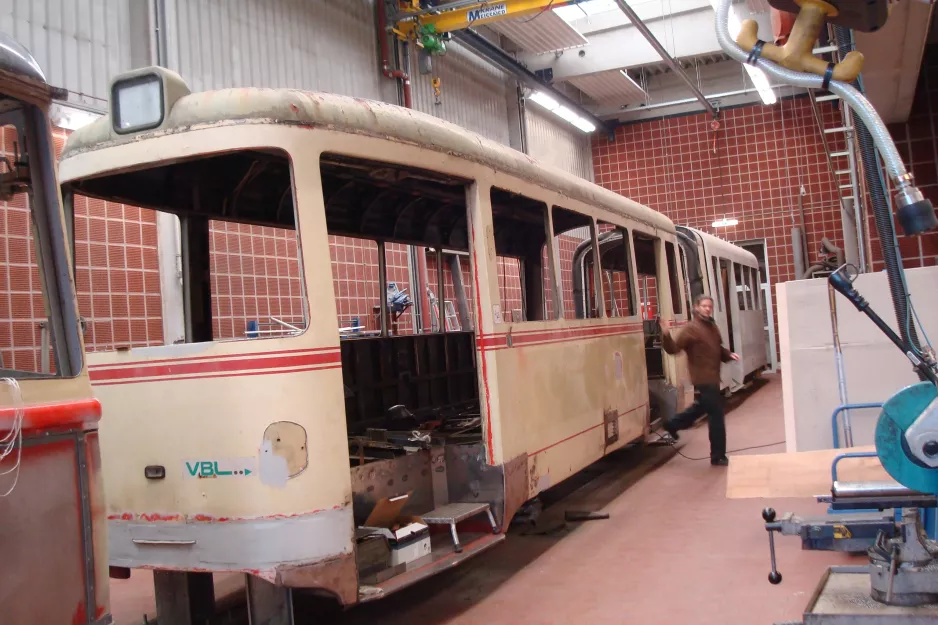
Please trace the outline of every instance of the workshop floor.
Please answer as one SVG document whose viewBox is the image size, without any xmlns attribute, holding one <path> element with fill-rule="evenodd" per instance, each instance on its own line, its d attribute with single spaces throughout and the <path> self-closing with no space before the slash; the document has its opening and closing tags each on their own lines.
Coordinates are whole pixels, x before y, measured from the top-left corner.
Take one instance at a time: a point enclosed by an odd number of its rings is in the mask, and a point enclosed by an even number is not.
<svg viewBox="0 0 938 625">
<path fill-rule="evenodd" d="M 298 605 L 298 625 L 381 623 L 385 625 L 501 625 L 652 623 L 656 625 L 763 625 L 800 619 L 801 612 L 826 565 L 850 561 L 841 554 L 801 551 L 797 538 L 777 538 L 778 567 L 784 578 L 780 586 L 771 586 L 766 579 L 770 569 L 767 535 L 762 524 L 761 511 L 766 505 L 803 514 L 824 514 L 824 507 L 811 500 L 729 500 L 725 498 L 726 469 L 709 466 L 706 423 L 683 433 L 677 450 L 686 456 L 705 460 L 691 461 L 664 447 L 623 451 L 599 462 L 556 492 L 544 495 L 545 508 L 535 534 L 525 535 L 525 528 L 513 528 L 504 544 L 458 568 L 377 603 L 361 606 L 341 614 Z M 769 445 L 739 453 L 771 453 L 785 450 L 780 378 L 769 375 L 755 388 L 731 400 L 727 417 L 728 450 Z M 117 625 L 138 625 L 146 612 L 153 619 L 152 576 L 135 572 L 130 580 L 111 582 L 112 611 Z M 610 519 L 564 525 L 564 510 L 591 510 L 609 513 Z M 237 590 L 239 578 L 226 576 L 217 580 L 217 595 Z"/>
</svg>

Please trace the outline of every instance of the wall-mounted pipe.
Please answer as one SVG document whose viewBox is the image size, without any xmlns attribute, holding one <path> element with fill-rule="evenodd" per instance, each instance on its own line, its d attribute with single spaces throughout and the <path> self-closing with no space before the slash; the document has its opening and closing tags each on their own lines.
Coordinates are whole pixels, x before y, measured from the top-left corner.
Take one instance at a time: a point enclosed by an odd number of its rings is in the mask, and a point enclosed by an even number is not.
<svg viewBox="0 0 938 625">
<path fill-rule="evenodd" d="M 619 9 L 623 12 L 649 43 L 658 53 L 666 63 L 686 84 L 695 97 L 713 117 L 717 117 L 718 113 L 682 68 L 660 43 L 629 5 L 623 0 L 616 0 Z"/>
<path fill-rule="evenodd" d="M 392 70 L 390 66 L 387 24 L 387 9 L 385 0 L 377 0 L 376 5 L 379 43 L 380 47 L 382 74 L 389 79 L 396 79 L 401 81 L 403 95 L 404 107 L 408 108 L 412 108 L 411 85 L 409 74 L 407 72 L 399 70 Z"/>
</svg>

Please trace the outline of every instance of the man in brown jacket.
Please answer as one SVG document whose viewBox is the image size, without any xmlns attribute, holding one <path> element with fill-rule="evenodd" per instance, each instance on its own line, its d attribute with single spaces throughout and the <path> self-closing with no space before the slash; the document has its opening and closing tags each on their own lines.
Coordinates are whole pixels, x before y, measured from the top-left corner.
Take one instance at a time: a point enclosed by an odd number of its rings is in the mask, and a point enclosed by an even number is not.
<svg viewBox="0 0 938 625">
<path fill-rule="evenodd" d="M 713 301 L 707 294 L 696 297 L 693 320 L 673 339 L 670 333 L 671 324 L 668 320 L 660 319 L 663 349 L 670 354 L 676 354 L 682 351 L 686 352 L 689 373 L 698 395 L 694 403 L 665 424 L 664 429 L 676 440 L 678 430 L 690 428 L 701 415 L 708 414 L 711 465 L 727 466 L 725 422 L 720 389 L 721 363 L 739 359 L 739 356 L 723 347 L 720 331 L 712 317 Z"/>
</svg>

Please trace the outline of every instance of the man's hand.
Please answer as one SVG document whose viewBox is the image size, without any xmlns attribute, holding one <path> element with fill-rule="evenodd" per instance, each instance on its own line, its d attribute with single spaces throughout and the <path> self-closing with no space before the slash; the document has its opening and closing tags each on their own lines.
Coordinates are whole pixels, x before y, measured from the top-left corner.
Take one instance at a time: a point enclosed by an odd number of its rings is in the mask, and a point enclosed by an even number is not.
<svg viewBox="0 0 938 625">
<path fill-rule="evenodd" d="M 735 353 L 731 353 L 730 355 L 731 359 L 735 361 L 739 361 L 740 359 L 739 355 Z"/>
<path fill-rule="evenodd" d="M 659 320 L 659 324 L 662 330 L 662 332 L 669 332 L 671 328 L 671 323 L 670 321 L 666 319 L 660 318 Z"/>
</svg>

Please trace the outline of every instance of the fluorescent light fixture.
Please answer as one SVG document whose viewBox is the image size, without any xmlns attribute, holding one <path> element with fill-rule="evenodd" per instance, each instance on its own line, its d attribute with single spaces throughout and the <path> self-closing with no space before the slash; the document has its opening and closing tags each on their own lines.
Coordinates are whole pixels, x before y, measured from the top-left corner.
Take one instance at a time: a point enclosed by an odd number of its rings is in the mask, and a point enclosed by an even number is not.
<svg viewBox="0 0 938 625">
<path fill-rule="evenodd" d="M 723 218 L 723 219 L 712 222 L 712 227 L 716 228 L 723 227 L 728 227 L 737 225 L 740 222 L 735 218 Z"/>
<path fill-rule="evenodd" d="M 762 70 L 749 64 L 744 63 L 743 65 L 764 104 L 768 105 L 773 104 L 778 100 L 769 83 L 768 79 Z M 731 37 L 735 39 L 741 28 L 741 22 L 735 10 L 735 6 L 731 6 L 728 15 L 728 29 Z M 710 0 L 712 7 L 716 13 L 717 5 L 716 0 Z"/>
<path fill-rule="evenodd" d="M 573 124 L 575 120 L 579 119 L 578 115 L 566 107 L 564 106 L 560 106 L 555 109 L 552 112 L 559 117 Z"/>
<path fill-rule="evenodd" d="M 76 130 L 89 124 L 99 118 L 101 114 L 95 113 L 81 109 L 71 107 L 65 104 L 57 103 L 53 103 L 50 109 L 50 121 L 57 127 L 72 131 Z"/>
<path fill-rule="evenodd" d="M 589 133 L 595 131 L 595 125 L 588 120 L 578 115 L 573 111 L 565 106 L 561 105 L 552 97 L 540 91 L 535 91 L 526 97 L 535 102 L 544 108 L 558 116 L 582 131 Z"/>
<path fill-rule="evenodd" d="M 580 130 L 584 132 L 590 133 L 596 130 L 596 126 L 589 121 L 579 117 L 571 123 Z"/>
<path fill-rule="evenodd" d="M 528 98 L 550 111 L 554 111 L 559 107 L 559 103 L 553 98 L 543 92 L 535 91 Z"/>
<path fill-rule="evenodd" d="M 552 9 L 556 14 L 569 23 L 570 21 L 585 18 L 605 11 L 619 10 L 615 0 L 585 0 L 578 3 Z"/>
</svg>

